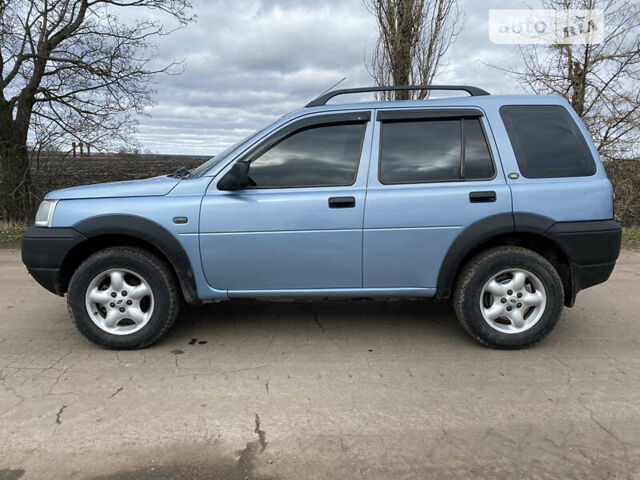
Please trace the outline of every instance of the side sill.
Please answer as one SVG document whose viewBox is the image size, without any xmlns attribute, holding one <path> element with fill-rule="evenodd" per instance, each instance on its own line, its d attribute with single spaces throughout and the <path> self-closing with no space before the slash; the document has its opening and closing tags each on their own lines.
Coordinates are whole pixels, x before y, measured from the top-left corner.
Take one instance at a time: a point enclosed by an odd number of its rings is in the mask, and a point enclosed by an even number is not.
<svg viewBox="0 0 640 480">
<path fill-rule="evenodd" d="M 436 290 L 435 288 L 426 288 L 410 287 L 408 288 L 351 288 L 317 289 L 288 289 L 266 290 L 229 290 L 227 295 L 231 298 L 248 298 L 289 297 L 293 298 L 302 297 L 394 297 L 434 297 Z"/>
</svg>

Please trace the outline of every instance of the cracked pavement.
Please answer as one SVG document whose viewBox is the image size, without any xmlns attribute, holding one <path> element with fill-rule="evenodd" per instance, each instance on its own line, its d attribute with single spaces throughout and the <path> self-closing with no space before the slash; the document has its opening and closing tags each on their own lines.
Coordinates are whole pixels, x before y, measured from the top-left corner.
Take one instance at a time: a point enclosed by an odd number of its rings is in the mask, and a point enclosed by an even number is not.
<svg viewBox="0 0 640 480">
<path fill-rule="evenodd" d="M 475 344 L 457 323 L 449 307 L 425 301 L 274 302 L 236 301 L 184 310 L 168 336 L 148 349 L 130 352 L 107 351 L 88 342 L 74 328 L 67 315 L 65 300 L 44 291 L 26 274 L 17 249 L 0 249 L 0 479 L 238 479 L 433 478 L 640 479 L 640 252 L 624 250 L 610 281 L 580 293 L 575 308 L 565 310 L 556 330 L 540 345 L 525 351 L 493 351 Z"/>
</svg>

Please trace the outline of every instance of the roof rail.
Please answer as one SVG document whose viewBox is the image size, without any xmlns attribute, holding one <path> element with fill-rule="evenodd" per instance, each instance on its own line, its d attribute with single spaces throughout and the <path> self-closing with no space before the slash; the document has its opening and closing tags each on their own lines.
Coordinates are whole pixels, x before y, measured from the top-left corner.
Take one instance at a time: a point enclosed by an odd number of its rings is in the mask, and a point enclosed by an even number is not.
<svg viewBox="0 0 640 480">
<path fill-rule="evenodd" d="M 384 86 L 355 88 L 334 90 L 323 94 L 308 103 L 305 107 L 312 107 L 325 105 L 330 99 L 338 95 L 373 92 L 390 91 L 423 90 L 446 90 L 465 91 L 473 96 L 491 95 L 484 90 L 474 86 L 454 85 L 420 85 L 418 86 Z"/>
</svg>

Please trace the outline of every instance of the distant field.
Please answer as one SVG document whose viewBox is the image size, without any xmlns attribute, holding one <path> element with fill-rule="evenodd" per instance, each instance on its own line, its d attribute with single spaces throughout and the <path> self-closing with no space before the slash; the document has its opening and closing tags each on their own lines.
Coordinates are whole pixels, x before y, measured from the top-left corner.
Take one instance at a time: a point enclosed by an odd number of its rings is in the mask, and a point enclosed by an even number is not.
<svg viewBox="0 0 640 480">
<path fill-rule="evenodd" d="M 34 161 L 32 171 L 34 180 L 39 190 L 44 193 L 56 189 L 79 185 L 137 179 L 161 175 L 171 173 L 181 167 L 193 168 L 207 160 L 211 156 L 127 154 L 92 154 L 91 156 L 73 157 L 69 156 L 64 158 L 60 155 L 49 155 L 41 156 L 40 164 Z"/>
</svg>

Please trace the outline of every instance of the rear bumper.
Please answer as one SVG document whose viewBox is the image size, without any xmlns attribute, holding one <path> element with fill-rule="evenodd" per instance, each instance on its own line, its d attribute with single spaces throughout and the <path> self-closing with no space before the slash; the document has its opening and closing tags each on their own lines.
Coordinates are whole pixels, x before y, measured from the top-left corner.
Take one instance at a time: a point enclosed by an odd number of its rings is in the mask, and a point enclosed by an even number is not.
<svg viewBox="0 0 640 480">
<path fill-rule="evenodd" d="M 71 249 L 87 238 L 72 228 L 48 228 L 32 227 L 23 235 L 21 252 L 23 262 L 34 279 L 47 290 L 59 295 L 64 295 L 62 264 L 65 258 Z"/>
<path fill-rule="evenodd" d="M 570 262 L 570 284 L 565 292 L 565 303 L 568 307 L 573 305 L 577 294 L 580 290 L 605 282 L 609 277 L 614 267 L 620 251 L 622 230 L 621 226 L 617 223 L 612 221 L 588 221 L 586 222 L 568 222 L 556 223 L 547 230 L 546 235 L 553 239 L 566 253 Z"/>
</svg>

